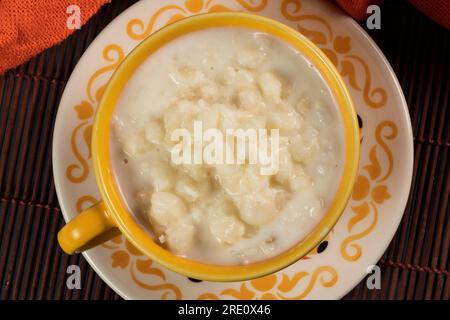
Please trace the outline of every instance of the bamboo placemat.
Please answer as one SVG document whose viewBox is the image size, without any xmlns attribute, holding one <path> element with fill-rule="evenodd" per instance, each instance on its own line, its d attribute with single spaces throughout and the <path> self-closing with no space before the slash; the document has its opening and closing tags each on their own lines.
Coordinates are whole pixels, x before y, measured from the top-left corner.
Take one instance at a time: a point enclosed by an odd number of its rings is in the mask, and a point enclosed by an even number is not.
<svg viewBox="0 0 450 320">
<path fill-rule="evenodd" d="M 95 273 L 81 255 L 67 256 L 57 247 L 56 234 L 64 223 L 56 196 L 52 174 L 51 153 L 52 133 L 58 105 L 67 80 L 81 55 L 99 32 L 121 12 L 136 1 L 115 1 L 106 6 L 84 27 L 59 45 L 44 52 L 27 63 L 0 75 L 0 282 L 1 286 L 0 299 L 121 299 Z M 404 1 L 390 1 L 382 6 L 382 29 L 369 32 L 389 60 L 402 86 L 410 111 L 414 135 L 415 157 L 412 190 L 403 220 L 388 249 L 378 264 L 382 269 L 382 290 L 368 290 L 363 281 L 344 299 L 450 299 L 450 262 L 449 257 L 450 235 L 449 203 L 450 187 L 450 162 L 449 158 L 450 132 L 448 125 L 450 118 L 449 102 L 450 82 L 450 32 L 429 20 Z M 68 290 L 65 285 L 67 265 L 76 264 L 82 268 L 82 290 Z"/>
</svg>

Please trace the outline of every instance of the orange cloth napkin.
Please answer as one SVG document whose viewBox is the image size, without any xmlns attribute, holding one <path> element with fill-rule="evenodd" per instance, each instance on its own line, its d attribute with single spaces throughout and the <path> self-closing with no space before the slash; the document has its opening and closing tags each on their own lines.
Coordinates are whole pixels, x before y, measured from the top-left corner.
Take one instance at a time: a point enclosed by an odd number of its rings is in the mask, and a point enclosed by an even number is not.
<svg viewBox="0 0 450 320">
<path fill-rule="evenodd" d="M 0 0 L 0 74 L 8 69 L 25 62 L 42 51 L 60 42 L 76 30 L 72 30 L 67 27 L 67 20 L 70 15 L 67 11 L 67 8 L 72 5 L 77 5 L 80 9 L 80 19 L 81 25 L 85 24 L 98 10 L 102 5 L 112 0 Z"/>
<path fill-rule="evenodd" d="M 344 11 L 355 19 L 358 20 L 363 20 L 367 17 L 367 13 L 366 13 L 368 6 L 373 4 L 378 5 L 383 1 L 381 0 L 334 0 L 338 6 L 340 6 Z"/>
<path fill-rule="evenodd" d="M 67 20 L 69 15 L 66 11 L 69 5 L 77 5 L 80 9 L 80 14 L 81 25 L 87 22 L 92 15 L 96 13 L 101 6 L 112 0 L 0 0 L 0 73 L 1 73 L 28 60 L 35 55 L 48 48 L 60 42 L 76 30 L 67 28 Z M 450 29 L 450 0 L 410 0 L 414 5 L 441 24 Z M 366 7 L 371 4 L 378 4 L 383 0 L 334 0 L 340 7 L 355 19 L 362 20 L 366 17 Z"/>
<path fill-rule="evenodd" d="M 450 30 L 450 0 L 409 0 L 414 6 L 425 14 L 432 19 L 449 30 Z"/>
</svg>

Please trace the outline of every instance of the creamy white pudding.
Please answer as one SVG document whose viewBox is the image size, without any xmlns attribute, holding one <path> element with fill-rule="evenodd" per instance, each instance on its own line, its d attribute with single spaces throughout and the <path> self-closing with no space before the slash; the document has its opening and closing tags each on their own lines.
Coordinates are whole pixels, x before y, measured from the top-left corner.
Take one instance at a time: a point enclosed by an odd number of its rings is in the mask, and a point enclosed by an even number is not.
<svg viewBox="0 0 450 320">
<path fill-rule="evenodd" d="M 248 29 L 231 27 L 209 29 L 195 32 L 172 41 L 154 53 L 139 67 L 122 92 L 113 120 L 114 133 L 111 139 L 113 166 L 119 186 L 129 209 L 149 231 L 157 242 L 178 255 L 205 262 L 221 264 L 246 264 L 263 260 L 281 253 L 302 240 L 324 216 L 333 198 L 341 176 L 344 146 L 341 121 L 337 106 L 324 80 L 311 63 L 300 53 L 288 44 L 270 35 Z M 261 174 L 261 163 L 251 163 L 249 151 L 245 155 L 242 164 L 188 163 L 175 164 L 172 153 L 178 142 L 172 138 L 174 130 L 181 128 L 193 133 L 195 122 L 201 122 L 203 130 L 217 129 L 224 134 L 231 129 L 256 129 L 267 130 L 267 141 L 273 142 L 275 129 L 279 134 L 277 145 L 277 170 L 269 174 Z M 224 148 L 236 154 L 235 140 L 225 141 Z"/>
</svg>

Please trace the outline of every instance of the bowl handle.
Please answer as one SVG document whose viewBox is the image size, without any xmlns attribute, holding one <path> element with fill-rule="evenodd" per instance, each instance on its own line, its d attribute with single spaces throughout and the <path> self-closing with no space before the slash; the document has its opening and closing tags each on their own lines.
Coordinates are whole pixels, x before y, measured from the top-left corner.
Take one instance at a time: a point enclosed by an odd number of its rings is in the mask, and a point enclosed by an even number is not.
<svg viewBox="0 0 450 320">
<path fill-rule="evenodd" d="M 64 252 L 68 254 L 72 254 L 89 249 L 120 235 L 120 232 L 112 218 L 108 214 L 102 201 L 101 201 L 81 213 L 65 225 L 59 232 L 57 237 L 60 245 Z"/>
</svg>

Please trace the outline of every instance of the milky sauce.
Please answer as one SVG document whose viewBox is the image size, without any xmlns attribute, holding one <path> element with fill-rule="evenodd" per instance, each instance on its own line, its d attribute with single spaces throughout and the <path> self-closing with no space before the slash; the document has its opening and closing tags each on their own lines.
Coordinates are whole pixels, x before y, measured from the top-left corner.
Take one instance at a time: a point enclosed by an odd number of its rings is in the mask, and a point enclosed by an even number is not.
<svg viewBox="0 0 450 320">
<path fill-rule="evenodd" d="M 301 241 L 322 219 L 331 203 L 341 176 L 344 145 L 341 121 L 336 104 L 323 78 L 307 59 L 288 44 L 267 34 L 247 29 L 229 27 L 203 30 L 178 38 L 158 50 L 143 62 L 129 81 L 121 95 L 113 118 L 113 133 L 111 139 L 113 166 L 120 189 L 130 210 L 160 245 L 181 256 L 208 263 L 225 264 L 247 264 L 278 255 Z M 203 121 L 203 128 L 218 128 L 224 132 L 227 128 L 256 128 L 279 129 L 279 169 L 274 175 L 261 175 L 258 164 L 209 164 L 174 165 L 170 152 L 176 143 L 169 138 L 175 128 L 185 128 L 192 131 L 193 121 Z"/>
</svg>

